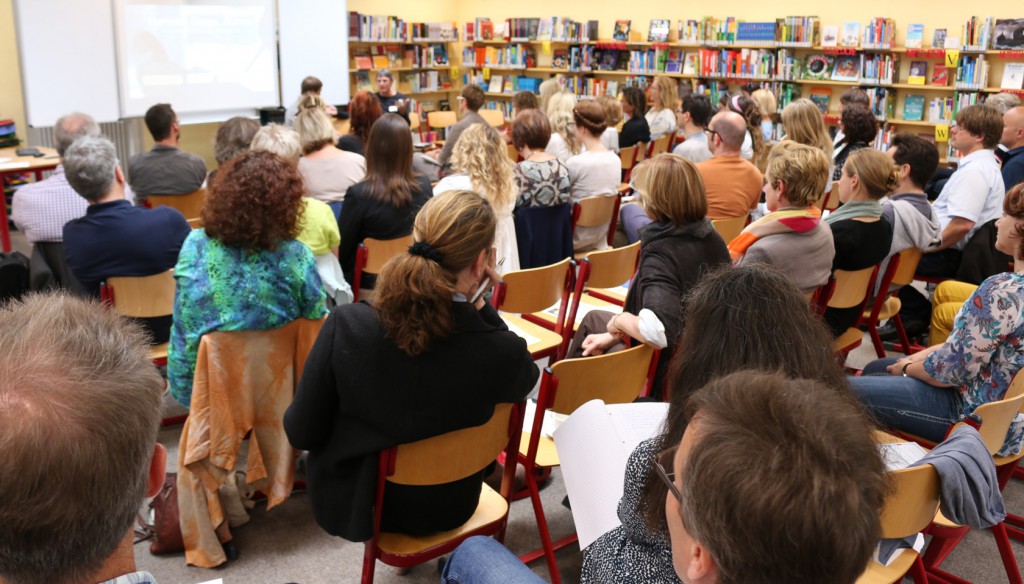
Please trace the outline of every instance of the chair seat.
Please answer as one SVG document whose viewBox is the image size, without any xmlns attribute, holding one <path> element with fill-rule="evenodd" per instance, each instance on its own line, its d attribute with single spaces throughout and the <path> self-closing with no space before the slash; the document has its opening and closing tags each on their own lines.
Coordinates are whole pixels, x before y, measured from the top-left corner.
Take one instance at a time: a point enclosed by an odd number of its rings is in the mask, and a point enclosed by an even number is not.
<svg viewBox="0 0 1024 584">
<path fill-rule="evenodd" d="M 879 313 L 878 318 L 880 320 L 891 318 L 899 312 L 901 308 L 901 300 L 897 297 L 888 297 Z M 870 318 L 871 313 L 870 306 L 863 313 L 864 318 Z"/>
<path fill-rule="evenodd" d="M 622 311 L 622 307 L 618 305 L 596 298 L 586 295 L 582 295 L 573 326 L 574 333 L 584 317 L 592 310 L 606 310 L 614 313 L 618 313 Z M 555 323 L 556 315 L 551 314 L 552 308 L 557 314 L 558 304 L 544 311 L 536 313 L 533 316 L 548 323 L 553 327 Z"/>
<path fill-rule="evenodd" d="M 502 318 L 511 331 L 525 337 L 528 343 L 528 351 L 533 355 L 552 350 L 560 346 L 562 339 L 560 335 L 537 324 L 528 321 L 518 315 L 513 314 L 501 313 Z"/>
<path fill-rule="evenodd" d="M 592 288 L 588 287 L 583 290 L 590 295 L 601 295 L 606 297 L 615 299 L 620 306 L 624 305 L 625 300 L 628 292 L 628 284 L 613 288 Z M 582 297 L 587 299 L 587 296 Z"/>
<path fill-rule="evenodd" d="M 620 183 L 617 190 L 618 193 L 623 194 L 627 193 L 633 188 L 627 183 Z"/>
<path fill-rule="evenodd" d="M 465 524 L 453 530 L 418 537 L 397 533 L 381 532 L 379 542 L 379 548 L 382 553 L 392 556 L 402 556 L 417 555 L 425 551 L 481 529 L 501 520 L 508 513 L 508 502 L 486 484 L 483 484 L 479 503 L 475 512 Z"/>
<path fill-rule="evenodd" d="M 857 579 L 856 584 L 893 584 L 902 580 L 918 556 L 917 553 L 910 549 L 904 549 L 902 553 L 887 567 L 872 560 L 869 561 L 866 571 Z"/>
<path fill-rule="evenodd" d="M 834 344 L 834 351 L 845 351 L 854 348 L 862 343 L 864 333 L 857 328 L 851 328 L 835 339 Z"/>
<path fill-rule="evenodd" d="M 154 345 L 150 347 L 149 352 L 150 359 L 154 361 L 159 360 L 166 360 L 168 355 L 168 347 L 169 343 L 163 343 L 158 345 Z"/>
<path fill-rule="evenodd" d="M 963 527 L 958 524 L 952 521 L 947 518 L 942 514 L 941 510 L 938 510 L 932 524 L 942 527 L 949 528 L 954 528 Z"/>
<path fill-rule="evenodd" d="M 1006 456 L 994 456 L 994 461 L 997 468 L 1014 462 L 1024 457 L 1024 448 L 1022 451 L 1016 455 Z"/>
<path fill-rule="evenodd" d="M 553 439 L 545 436 L 541 436 L 538 442 L 538 447 L 536 461 L 536 465 L 540 467 L 552 467 L 560 465 L 560 460 Z M 531 433 L 525 431 L 521 434 L 520 453 L 521 456 L 526 457 L 528 452 L 529 444 Z"/>
</svg>

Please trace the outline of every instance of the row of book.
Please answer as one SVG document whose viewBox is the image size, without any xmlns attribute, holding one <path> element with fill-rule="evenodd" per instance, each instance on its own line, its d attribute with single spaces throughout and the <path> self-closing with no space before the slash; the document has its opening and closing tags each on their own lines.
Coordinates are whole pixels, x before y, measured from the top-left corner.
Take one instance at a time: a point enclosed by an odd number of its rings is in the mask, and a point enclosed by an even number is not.
<svg viewBox="0 0 1024 584">
<path fill-rule="evenodd" d="M 536 64 L 536 55 L 534 49 L 527 45 L 517 43 L 502 47 L 482 46 L 466 46 L 463 50 L 463 64 L 469 66 L 482 67 L 533 68 Z"/>
<path fill-rule="evenodd" d="M 584 45 L 582 46 L 573 46 L 566 49 L 557 49 L 553 52 L 552 63 L 552 68 L 566 69 L 570 71 L 591 71 L 599 68 L 598 63 L 595 57 L 603 52 L 590 45 Z"/>
<path fill-rule="evenodd" d="M 462 77 L 463 86 L 477 85 L 489 93 L 501 93 L 511 95 L 520 91 L 530 91 L 535 93 L 539 92 L 539 86 L 543 79 L 523 76 L 492 74 L 487 79 L 481 70 L 465 72 Z"/>
<path fill-rule="evenodd" d="M 409 73 L 403 72 L 398 75 L 398 91 L 407 94 L 413 94 L 427 92 L 449 91 L 453 88 L 449 75 L 446 71 L 421 71 Z M 355 84 L 357 91 L 377 91 L 368 71 L 359 70 L 355 74 Z"/>
<path fill-rule="evenodd" d="M 418 68 L 448 66 L 449 62 L 446 44 L 437 43 L 425 46 L 379 45 L 359 49 L 359 52 L 352 55 L 352 63 L 355 68 L 363 70 L 391 68 Z"/>
<path fill-rule="evenodd" d="M 955 80 L 955 87 L 959 89 L 983 89 L 987 84 L 989 68 L 989 64 L 986 60 L 984 55 L 978 55 L 962 54 L 959 59 Z"/>
<path fill-rule="evenodd" d="M 954 101 L 952 96 L 934 98 L 926 102 L 925 96 L 920 94 L 910 94 L 905 97 L 903 112 L 903 119 L 907 121 L 927 121 L 933 123 L 951 123 Z"/>
<path fill-rule="evenodd" d="M 478 18 L 464 25 L 464 37 L 466 42 L 500 40 L 521 40 L 575 42 L 588 42 L 598 40 L 598 21 L 590 20 L 585 23 L 565 17 L 531 19 L 509 19 L 501 23 L 494 23 L 488 18 Z"/>
<path fill-rule="evenodd" d="M 366 15 L 350 10 L 349 15 L 349 39 L 367 42 L 394 41 L 400 42 L 423 41 L 436 41 L 451 42 L 458 41 L 458 31 L 456 25 L 451 22 L 439 22 L 415 23 L 407 22 L 395 16 L 377 15 Z"/>
</svg>

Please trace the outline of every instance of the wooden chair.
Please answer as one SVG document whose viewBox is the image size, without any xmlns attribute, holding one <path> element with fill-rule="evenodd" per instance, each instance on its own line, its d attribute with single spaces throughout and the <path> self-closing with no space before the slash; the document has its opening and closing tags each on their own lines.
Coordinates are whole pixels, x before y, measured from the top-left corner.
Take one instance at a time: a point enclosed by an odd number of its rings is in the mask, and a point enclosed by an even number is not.
<svg viewBox="0 0 1024 584">
<path fill-rule="evenodd" d="M 467 538 L 477 535 L 494 535 L 499 541 L 503 540 L 508 518 L 510 493 L 516 465 L 506 464 L 499 493 L 483 483 L 479 502 L 475 512 L 465 524 L 453 530 L 421 536 L 382 532 L 381 528 L 385 483 L 422 486 L 443 484 L 464 478 L 483 469 L 504 451 L 506 460 L 516 460 L 523 416 L 522 404 L 498 404 L 489 422 L 475 427 L 462 429 L 389 449 L 380 453 L 374 511 L 373 537 L 365 543 L 362 584 L 373 583 L 375 563 L 378 559 L 388 565 L 403 567 L 417 565 L 451 552 Z"/>
<path fill-rule="evenodd" d="M 409 118 L 410 128 L 412 132 L 418 134 L 420 142 L 423 142 L 422 121 L 419 113 L 415 112 L 409 112 Z"/>
<path fill-rule="evenodd" d="M 749 214 L 741 217 L 712 220 L 713 226 L 725 242 L 727 244 L 740 234 L 749 221 Z"/>
<path fill-rule="evenodd" d="M 452 111 L 432 111 L 427 114 L 427 124 L 431 130 L 436 130 L 445 129 L 453 125 L 458 121 L 456 113 Z"/>
<path fill-rule="evenodd" d="M 910 343 L 899 314 L 901 302 L 898 296 L 899 288 L 912 282 L 922 252 L 917 248 L 907 248 L 892 257 L 879 285 L 878 291 L 869 311 L 865 311 L 862 322 L 866 324 L 876 354 L 880 359 L 886 356 L 884 347 L 878 332 L 878 326 L 881 320 L 892 319 L 899 335 L 904 354 L 911 355 Z"/>
<path fill-rule="evenodd" d="M 569 415 L 585 402 L 598 398 L 607 403 L 630 403 L 642 394 L 654 372 L 657 362 L 656 351 L 649 346 L 641 345 L 627 350 L 599 356 L 564 360 L 545 368 L 541 383 L 532 428 L 524 428 L 519 449 L 519 460 L 525 465 L 527 486 L 536 516 L 542 547 L 524 555 L 519 559 L 528 563 L 542 557 L 546 558 L 553 584 L 560 584 L 560 579 L 554 552 L 579 540 L 575 533 L 552 543 L 539 493 L 538 478 L 532 470 L 536 468 L 550 469 L 560 464 L 553 439 L 540 435 L 545 411 L 549 410 L 561 414 Z"/>
<path fill-rule="evenodd" d="M 562 358 L 566 335 L 565 326 L 567 315 L 572 308 L 570 298 L 577 298 L 573 293 L 575 265 L 574 259 L 566 258 L 560 262 L 542 267 L 504 273 L 502 281 L 495 288 L 491 300 L 493 307 L 502 312 L 501 316 L 511 330 L 536 340 L 528 340 L 528 349 L 534 359 L 549 357 L 554 361 Z M 554 305 L 559 306 L 553 319 L 547 319 L 537 314 L 549 309 Z"/>
<path fill-rule="evenodd" d="M 673 136 L 671 132 L 651 141 L 648 149 L 647 157 L 650 158 L 669 151 L 669 147 Z"/>
<path fill-rule="evenodd" d="M 572 227 L 575 242 L 575 232 L 577 227 L 594 227 L 608 225 L 607 241 L 608 247 L 612 246 L 621 202 L 620 196 L 615 195 L 603 195 L 584 198 L 575 203 L 573 208 Z M 576 254 L 577 258 L 585 257 L 591 252 L 584 252 Z"/>
<path fill-rule="evenodd" d="M 353 280 L 353 302 L 358 302 L 360 297 L 360 291 L 363 273 L 378 275 L 385 263 L 393 257 L 407 250 L 413 244 L 412 234 L 403 237 L 389 240 L 380 240 L 369 238 L 364 239 L 357 249 Z"/>
<path fill-rule="evenodd" d="M 887 472 L 894 489 L 886 500 L 881 513 L 882 532 L 880 537 L 888 539 L 899 539 L 915 535 L 927 527 L 935 516 L 939 506 L 940 488 L 939 478 L 933 466 L 926 465 Z M 857 584 L 892 584 L 902 581 L 905 574 L 911 571 L 915 584 L 925 584 L 928 580 L 920 555 L 912 549 L 905 549 L 888 567 L 869 559 L 866 571 L 857 579 Z"/>
<path fill-rule="evenodd" d="M 148 201 L 151 207 L 166 206 L 176 209 L 187 219 L 199 218 L 206 201 L 207 193 L 206 189 L 202 188 L 192 193 L 179 195 L 152 195 L 148 197 Z"/>
<path fill-rule="evenodd" d="M 827 303 L 827 307 L 839 309 L 859 307 L 862 313 L 868 300 L 877 276 L 878 265 L 855 271 L 835 270 L 834 274 L 835 282 L 834 289 Z M 839 357 L 844 360 L 847 354 L 863 342 L 863 334 L 858 327 L 860 318 L 848 329 L 835 339 L 833 348 Z"/>
<path fill-rule="evenodd" d="M 629 184 L 631 176 L 631 172 L 638 162 L 637 158 L 639 153 L 640 147 L 639 145 L 632 146 L 620 149 L 620 158 L 622 174 L 622 182 L 619 187 L 619 192 L 624 193 L 630 190 Z"/>
<path fill-rule="evenodd" d="M 584 292 L 590 296 L 618 306 L 624 306 L 628 284 L 635 274 L 639 260 L 640 248 L 640 241 L 621 248 L 591 252 L 585 260 L 589 267 Z"/>
<path fill-rule="evenodd" d="M 818 207 L 822 212 L 827 211 L 833 211 L 838 208 L 840 203 L 839 198 L 838 181 L 833 181 L 831 191 L 822 195 L 818 202 Z"/>
<path fill-rule="evenodd" d="M 507 149 L 508 155 L 510 159 L 514 164 L 520 161 L 520 154 L 518 150 L 512 143 L 507 144 Z"/>
<path fill-rule="evenodd" d="M 492 127 L 499 128 L 505 125 L 505 119 L 503 111 L 498 109 L 485 109 L 481 108 L 477 113 Z"/>
</svg>

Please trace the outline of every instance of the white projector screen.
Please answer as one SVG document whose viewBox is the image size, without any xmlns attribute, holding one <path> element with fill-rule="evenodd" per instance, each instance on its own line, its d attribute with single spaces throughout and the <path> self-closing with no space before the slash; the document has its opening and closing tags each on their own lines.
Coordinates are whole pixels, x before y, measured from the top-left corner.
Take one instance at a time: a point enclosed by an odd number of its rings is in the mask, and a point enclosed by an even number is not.
<svg viewBox="0 0 1024 584">
<path fill-rule="evenodd" d="M 122 117 L 142 117 L 148 108 L 157 103 L 170 103 L 180 115 L 220 112 L 252 113 L 255 108 L 279 105 L 277 55 L 275 33 L 276 18 L 274 0 L 114 0 L 114 9 Z"/>
</svg>

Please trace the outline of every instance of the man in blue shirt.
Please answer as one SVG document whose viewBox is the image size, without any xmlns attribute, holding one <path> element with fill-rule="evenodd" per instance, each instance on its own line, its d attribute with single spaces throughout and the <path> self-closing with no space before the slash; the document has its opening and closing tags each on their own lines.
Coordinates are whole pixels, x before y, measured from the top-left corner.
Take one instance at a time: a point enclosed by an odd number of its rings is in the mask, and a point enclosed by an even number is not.
<svg viewBox="0 0 1024 584">
<path fill-rule="evenodd" d="M 1024 107 L 1019 106 L 1007 110 L 1003 117 L 1003 129 L 1000 142 L 1007 150 L 1002 157 L 1002 175 L 1006 192 L 1014 186 L 1024 181 Z"/>
<path fill-rule="evenodd" d="M 103 137 L 84 137 L 75 141 L 67 150 L 64 160 L 65 175 L 72 188 L 89 202 L 85 216 L 67 223 L 63 231 L 65 256 L 68 266 L 88 293 L 98 296 L 100 283 L 108 277 L 133 277 L 154 275 L 174 267 L 182 244 L 191 231 L 189 224 L 177 210 L 166 207 L 147 209 L 133 206 L 125 198 L 125 178 L 117 160 L 113 144 Z M 170 316 L 146 319 L 156 342 L 166 342 L 169 335 Z"/>
</svg>

